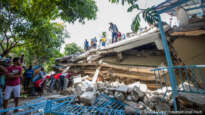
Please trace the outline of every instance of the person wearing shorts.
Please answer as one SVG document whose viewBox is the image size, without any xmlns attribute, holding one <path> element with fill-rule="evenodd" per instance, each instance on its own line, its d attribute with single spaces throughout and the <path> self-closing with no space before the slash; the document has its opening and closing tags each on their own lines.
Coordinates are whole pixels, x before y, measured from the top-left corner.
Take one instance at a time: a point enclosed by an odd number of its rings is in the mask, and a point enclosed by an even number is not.
<svg viewBox="0 0 205 115">
<path fill-rule="evenodd" d="M 22 70 L 23 70 L 21 66 L 19 65 L 21 65 L 20 58 L 14 58 L 13 61 L 13 65 L 9 67 L 8 68 L 8 75 L 6 77 L 6 85 L 4 99 L 4 108 L 5 110 L 8 106 L 8 101 L 10 98 L 13 92 L 14 95 L 15 107 L 17 107 L 19 103 L 20 91 L 21 91 L 20 84 L 20 77 L 22 77 Z M 18 110 L 15 110 L 15 112 L 18 112 Z"/>
</svg>

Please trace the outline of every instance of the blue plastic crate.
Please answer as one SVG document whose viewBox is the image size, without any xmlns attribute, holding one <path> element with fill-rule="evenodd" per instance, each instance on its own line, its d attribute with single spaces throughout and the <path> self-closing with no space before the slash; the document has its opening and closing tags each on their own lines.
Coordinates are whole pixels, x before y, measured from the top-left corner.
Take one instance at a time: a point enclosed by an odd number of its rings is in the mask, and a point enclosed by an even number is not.
<svg viewBox="0 0 205 115">
<path fill-rule="evenodd" d="M 12 111 L 16 109 L 22 109 L 25 111 L 16 113 L 13 115 L 18 115 L 33 114 L 40 114 L 57 107 L 67 103 L 71 103 L 75 100 L 75 96 L 70 96 L 72 97 L 60 98 L 61 99 L 46 100 L 46 98 L 42 97 L 39 98 L 25 103 L 23 106 L 9 108 L 7 109 L 0 110 L 0 114 L 4 112 Z"/>
<path fill-rule="evenodd" d="M 110 97 L 102 94 L 103 95 L 99 95 L 96 100 L 93 106 L 106 108 L 111 109 L 124 110 L 126 105 L 126 104 L 123 103 L 123 102 Z"/>
<path fill-rule="evenodd" d="M 58 115 L 71 115 L 75 114 L 80 115 L 125 115 L 125 111 L 123 110 L 118 110 L 105 108 L 92 106 L 85 106 L 75 105 L 69 104 L 65 104 L 63 105 L 62 105 L 56 108 L 51 111 L 50 112 L 50 113 Z"/>
</svg>

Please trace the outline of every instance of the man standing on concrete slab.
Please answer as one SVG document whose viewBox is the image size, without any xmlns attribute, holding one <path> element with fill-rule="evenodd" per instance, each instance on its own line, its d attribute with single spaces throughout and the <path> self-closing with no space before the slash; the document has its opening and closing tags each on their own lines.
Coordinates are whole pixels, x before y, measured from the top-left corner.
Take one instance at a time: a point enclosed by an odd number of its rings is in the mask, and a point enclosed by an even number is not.
<svg viewBox="0 0 205 115">
<path fill-rule="evenodd" d="M 109 23 L 110 25 L 109 29 L 112 33 L 112 43 L 117 42 L 118 33 L 118 29 L 115 23 L 114 25 L 112 22 Z"/>
</svg>

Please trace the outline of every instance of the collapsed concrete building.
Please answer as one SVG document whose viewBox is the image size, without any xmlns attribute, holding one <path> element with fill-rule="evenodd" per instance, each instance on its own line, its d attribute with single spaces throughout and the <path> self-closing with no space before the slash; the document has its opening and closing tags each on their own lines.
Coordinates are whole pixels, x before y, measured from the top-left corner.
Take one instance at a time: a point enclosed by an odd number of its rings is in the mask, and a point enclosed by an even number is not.
<svg viewBox="0 0 205 115">
<path fill-rule="evenodd" d="M 119 81 L 124 81 L 128 83 L 133 81 L 138 81 L 138 80 L 143 82 L 149 84 L 148 87 L 153 88 L 155 86 L 151 83 L 154 81 L 154 77 L 153 72 L 150 71 L 152 68 L 157 67 L 165 63 L 165 58 L 163 54 L 163 47 L 161 43 L 159 31 L 157 28 L 154 28 L 147 32 L 148 33 L 143 33 L 139 35 L 129 38 L 99 49 L 92 49 L 80 55 L 76 56 L 66 56 L 62 58 L 56 60 L 57 65 L 66 66 L 70 66 L 70 71 L 77 73 L 79 73 L 85 75 L 89 75 L 91 78 L 95 73 L 96 69 L 99 69 L 99 76 L 98 78 L 102 80 L 110 80 L 108 79 L 115 81 L 116 79 L 114 78 L 119 78 Z"/>
<path fill-rule="evenodd" d="M 156 79 L 156 76 L 152 69 L 160 67 L 167 66 L 166 62 L 166 58 L 164 53 L 160 33 L 158 28 L 153 28 L 148 31 L 143 33 L 136 34 L 131 37 L 108 46 L 97 49 L 92 49 L 88 51 L 81 54 L 72 55 L 61 58 L 56 59 L 56 66 L 53 67 L 59 71 L 61 71 L 68 67 L 70 68 L 66 72 L 72 72 L 76 74 L 76 75 L 87 76 L 86 79 L 92 81 L 97 82 L 111 83 L 116 82 L 128 85 L 138 82 L 145 84 L 148 90 L 156 90 L 162 87 L 165 82 L 170 86 L 169 79 L 163 80 Z M 204 18 L 200 19 L 194 18 L 189 24 L 175 28 L 171 28 L 165 24 L 164 26 L 170 50 L 174 65 L 199 65 L 205 64 L 204 56 L 205 56 L 204 50 L 205 48 L 204 44 L 205 42 L 204 36 L 205 34 L 205 29 L 203 25 L 205 24 Z M 201 102 L 190 102 L 194 98 L 187 97 L 190 99 L 183 99 L 187 96 L 182 96 L 180 103 L 186 104 L 195 103 L 195 106 Z M 162 73 L 157 73 L 163 76 L 168 76 L 168 71 L 166 70 Z M 204 105 L 203 101 L 199 108 Z M 59 66 L 62 70 L 57 69 Z M 178 80 L 180 84 L 180 80 L 178 76 Z M 170 110 L 167 107 L 166 110 Z M 199 98 L 203 99 L 204 97 Z M 205 72 L 204 68 L 203 71 Z"/>
<path fill-rule="evenodd" d="M 53 68 L 58 72 L 66 73 L 71 72 L 73 73 L 73 85 L 67 89 L 67 92 L 64 92 L 66 98 L 60 100 L 59 104 L 56 100 L 52 101 L 51 100 L 43 102 L 42 110 L 46 110 L 47 113 L 62 114 L 113 114 L 119 115 L 132 114 L 173 114 L 174 109 L 176 114 L 175 104 L 177 104 L 179 113 L 186 114 L 202 114 L 205 110 L 205 97 L 204 93 L 205 87 L 205 80 L 204 76 L 205 70 L 205 59 L 205 48 L 204 44 L 205 40 L 205 28 L 204 26 L 205 22 L 204 18 L 196 18 L 194 17 L 187 21 L 186 19 L 182 22 L 180 27 L 176 28 L 171 28 L 164 24 L 163 29 L 153 28 L 143 33 L 135 34 L 133 33 L 131 37 L 108 46 L 97 49 L 92 49 L 84 53 L 66 56 L 62 58 L 56 59 L 56 64 Z M 167 11 L 168 6 L 172 6 L 171 8 L 178 6 L 189 1 L 195 4 L 196 0 L 168 0 L 158 6 L 159 11 Z M 167 55 L 165 56 L 166 51 L 162 42 L 165 37 L 168 42 L 168 46 L 174 66 L 170 66 L 166 62 Z M 176 78 L 175 84 L 170 83 L 170 78 Z M 28 106 L 38 111 L 40 107 L 37 108 L 33 105 Z M 184 7 L 190 7 L 190 4 L 185 4 Z M 162 35 L 164 29 L 166 37 Z M 170 76 L 170 69 L 174 74 Z M 173 95 L 177 93 L 176 100 Z M 161 111 L 167 111 L 164 113 Z"/>
</svg>

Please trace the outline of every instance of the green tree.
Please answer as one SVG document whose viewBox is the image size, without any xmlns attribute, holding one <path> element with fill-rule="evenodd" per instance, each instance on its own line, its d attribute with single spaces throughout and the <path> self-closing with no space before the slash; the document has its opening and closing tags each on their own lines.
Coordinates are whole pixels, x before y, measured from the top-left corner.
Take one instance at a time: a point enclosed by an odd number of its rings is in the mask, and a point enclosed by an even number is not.
<svg viewBox="0 0 205 115">
<path fill-rule="evenodd" d="M 64 26 L 61 24 L 54 23 L 54 20 L 61 19 L 67 22 L 72 23 L 76 21 L 83 23 L 87 20 L 95 19 L 96 15 L 97 8 L 94 0 L 0 0 L 0 52 L 2 56 L 6 56 L 13 48 L 22 46 L 27 47 L 34 50 L 35 54 L 39 54 L 40 55 L 48 50 L 52 50 L 52 48 L 56 48 L 60 47 L 64 40 Z"/>
<path fill-rule="evenodd" d="M 128 3 L 130 7 L 127 10 L 127 12 L 131 12 L 135 10 L 136 10 L 136 15 L 131 25 L 131 30 L 135 32 L 137 32 L 140 26 L 140 24 L 141 18 L 139 17 L 143 17 L 144 20 L 150 24 L 156 24 L 158 20 L 158 15 L 155 9 L 154 8 L 154 7 L 149 8 L 145 9 L 140 8 L 137 2 L 139 0 L 109 0 L 110 2 L 115 3 L 120 3 L 120 1 L 123 6 L 126 3 Z"/>
<path fill-rule="evenodd" d="M 78 52 L 83 52 L 83 49 L 80 47 L 75 43 L 68 43 L 70 44 L 66 44 L 64 49 L 64 53 L 65 55 L 69 55 L 74 54 Z"/>
<path fill-rule="evenodd" d="M 55 63 L 56 58 L 59 58 L 64 56 L 59 50 L 55 49 L 56 50 L 53 50 L 54 55 L 48 60 L 50 61 L 48 61 L 44 64 L 45 66 L 46 71 L 51 71 L 52 69 L 52 67 Z"/>
</svg>

